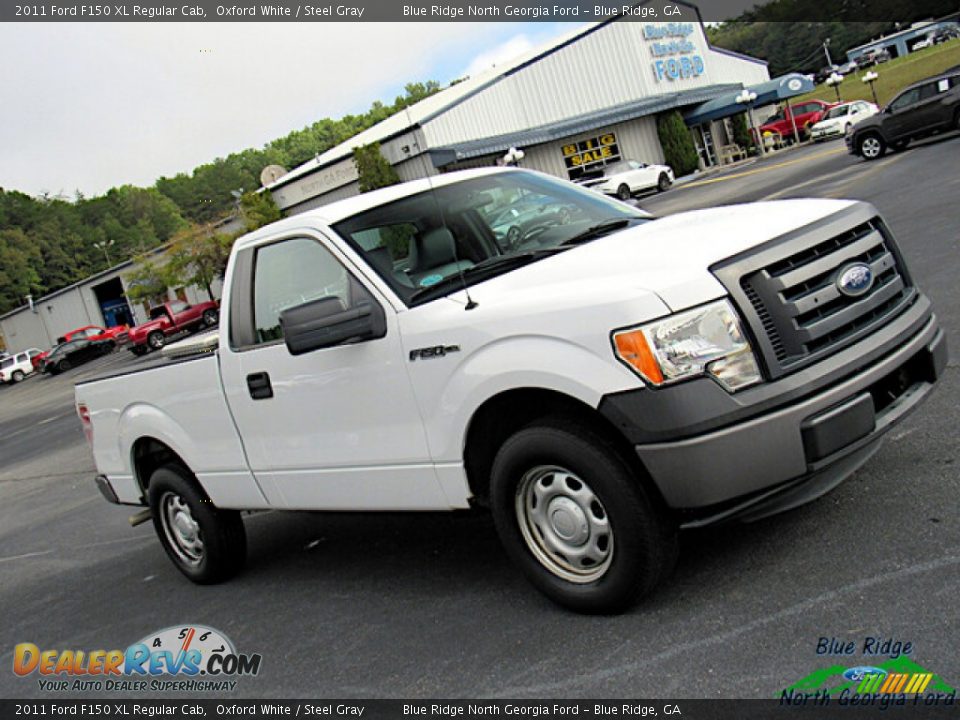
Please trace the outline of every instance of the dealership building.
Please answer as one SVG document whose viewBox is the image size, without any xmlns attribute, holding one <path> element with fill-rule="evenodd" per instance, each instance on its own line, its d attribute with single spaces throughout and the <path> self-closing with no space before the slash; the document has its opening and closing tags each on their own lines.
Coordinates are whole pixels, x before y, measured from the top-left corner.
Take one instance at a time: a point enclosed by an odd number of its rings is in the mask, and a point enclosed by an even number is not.
<svg viewBox="0 0 960 720">
<path fill-rule="evenodd" d="M 619 159 L 659 164 L 665 158 L 657 133 L 657 116 L 677 110 L 685 116 L 703 168 L 721 163 L 721 147 L 732 143 L 730 117 L 746 109 L 734 101 L 745 86 L 758 93 L 757 107 L 813 89 L 807 78 L 797 75 L 771 81 L 765 61 L 710 46 L 696 7 L 676 5 L 684 15 L 653 24 L 620 17 L 573 30 L 556 41 L 447 88 L 334 147 L 267 185 L 277 203 L 287 215 L 302 212 L 358 193 L 358 174 L 351 155 L 356 147 L 378 142 L 382 153 L 405 181 L 458 169 L 498 164 L 511 147 L 523 150 L 522 166 L 570 179 Z M 697 112 L 711 101 L 711 113 Z"/>
</svg>

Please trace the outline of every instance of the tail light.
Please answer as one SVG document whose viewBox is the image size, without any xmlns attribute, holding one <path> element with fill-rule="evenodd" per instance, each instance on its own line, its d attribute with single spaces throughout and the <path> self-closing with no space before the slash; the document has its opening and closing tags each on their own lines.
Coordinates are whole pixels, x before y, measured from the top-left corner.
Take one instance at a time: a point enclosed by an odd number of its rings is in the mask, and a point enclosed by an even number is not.
<svg viewBox="0 0 960 720">
<path fill-rule="evenodd" d="M 77 405 L 77 412 L 81 422 L 86 439 L 91 448 L 93 447 L 93 431 L 92 422 L 89 410 L 85 404 L 81 403 Z"/>
</svg>

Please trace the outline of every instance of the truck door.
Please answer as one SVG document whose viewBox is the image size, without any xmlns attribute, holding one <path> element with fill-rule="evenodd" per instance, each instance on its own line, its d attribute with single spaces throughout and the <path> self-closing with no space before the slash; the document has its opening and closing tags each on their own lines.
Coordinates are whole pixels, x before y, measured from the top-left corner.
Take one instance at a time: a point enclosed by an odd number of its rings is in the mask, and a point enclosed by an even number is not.
<svg viewBox="0 0 960 720">
<path fill-rule="evenodd" d="M 304 232 L 237 253 L 230 290 L 228 343 L 221 342 L 220 363 L 225 394 L 245 446 L 249 463 L 271 505 L 289 508 L 342 510 L 411 509 L 449 509 L 430 459 L 424 429 L 407 372 L 394 309 L 375 290 L 364 283 L 335 248 L 328 247 L 320 235 Z M 346 310 L 360 302 L 378 302 L 386 313 L 387 332 L 382 338 L 318 349 L 293 356 L 285 344 L 279 318 L 283 310 L 325 297 L 336 297 Z"/>
</svg>

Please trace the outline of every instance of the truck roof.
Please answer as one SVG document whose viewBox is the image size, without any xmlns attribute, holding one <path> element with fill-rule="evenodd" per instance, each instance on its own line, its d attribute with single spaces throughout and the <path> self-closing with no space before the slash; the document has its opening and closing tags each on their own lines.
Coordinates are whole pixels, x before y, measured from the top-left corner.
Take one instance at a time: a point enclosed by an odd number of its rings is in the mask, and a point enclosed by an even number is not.
<svg viewBox="0 0 960 720">
<path fill-rule="evenodd" d="M 331 225 L 377 206 L 383 205 L 405 197 L 475 177 L 519 171 L 514 168 L 486 167 L 452 172 L 433 177 L 406 182 L 330 203 L 317 209 L 286 218 L 259 229 L 238 239 L 236 246 L 239 249 L 254 243 L 265 234 L 269 234 L 302 226 L 305 219 L 319 220 L 322 224 Z"/>
</svg>

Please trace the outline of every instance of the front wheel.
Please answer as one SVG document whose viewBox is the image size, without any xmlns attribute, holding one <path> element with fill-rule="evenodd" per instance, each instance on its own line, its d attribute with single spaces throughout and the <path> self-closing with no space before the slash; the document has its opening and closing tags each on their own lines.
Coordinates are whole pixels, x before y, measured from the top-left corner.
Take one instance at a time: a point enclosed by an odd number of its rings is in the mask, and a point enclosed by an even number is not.
<svg viewBox="0 0 960 720">
<path fill-rule="evenodd" d="M 622 201 L 626 201 L 631 199 L 632 195 L 631 191 L 628 185 L 622 183 L 617 190 L 617 198 Z"/>
<path fill-rule="evenodd" d="M 159 331 L 154 331 L 148 335 L 147 342 L 150 347 L 155 350 L 159 350 L 163 348 L 165 344 L 165 337 L 163 333 Z"/>
<path fill-rule="evenodd" d="M 62 360 L 56 365 L 57 373 L 63 373 L 69 371 L 72 367 L 71 363 L 67 360 Z"/>
<path fill-rule="evenodd" d="M 13 383 L 19 383 L 25 379 L 25 374 L 21 370 L 17 370 L 12 373 L 11 379 Z"/>
<path fill-rule="evenodd" d="M 540 591 L 557 603 L 580 613 L 618 613 L 652 590 L 673 565 L 677 544 L 675 526 L 656 510 L 641 483 L 611 444 L 588 427 L 559 417 L 526 427 L 507 440 L 496 455 L 491 474 L 491 504 L 498 534 L 509 556 Z"/>
<path fill-rule="evenodd" d="M 867 160 L 874 160 L 883 156 L 886 151 L 886 145 L 883 139 L 878 135 L 872 134 L 861 138 L 858 142 L 859 154 Z"/>
<path fill-rule="evenodd" d="M 658 179 L 657 187 L 659 192 L 663 192 L 667 190 L 671 186 L 671 182 L 669 176 L 665 173 L 661 173 Z"/>
<path fill-rule="evenodd" d="M 213 584 L 227 580 L 241 571 L 246 560 L 246 535 L 240 511 L 219 509 L 213 505 L 200 489 L 193 477 L 177 464 L 159 467 L 150 477 L 148 493 L 154 528 L 167 554 L 179 571 L 196 584 Z"/>
</svg>

